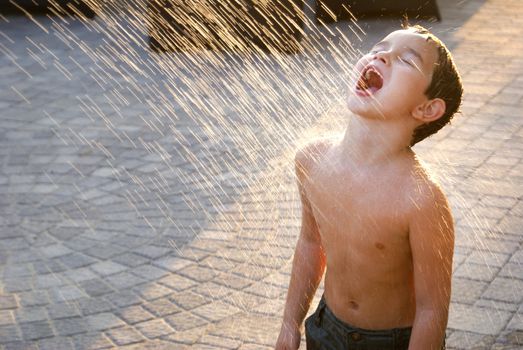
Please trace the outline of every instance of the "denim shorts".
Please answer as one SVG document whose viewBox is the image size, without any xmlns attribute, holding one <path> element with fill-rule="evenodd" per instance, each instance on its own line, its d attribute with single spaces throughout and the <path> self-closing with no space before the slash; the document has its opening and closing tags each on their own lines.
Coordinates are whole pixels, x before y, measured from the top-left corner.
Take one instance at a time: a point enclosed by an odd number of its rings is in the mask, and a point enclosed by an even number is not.
<svg viewBox="0 0 523 350">
<path fill-rule="evenodd" d="M 305 322 L 306 344 L 308 350 L 322 349 L 329 350 L 337 349 L 350 350 L 408 350 L 412 327 L 384 330 L 367 330 L 351 326 L 336 317 L 326 304 L 323 296 L 316 310 Z"/>
</svg>

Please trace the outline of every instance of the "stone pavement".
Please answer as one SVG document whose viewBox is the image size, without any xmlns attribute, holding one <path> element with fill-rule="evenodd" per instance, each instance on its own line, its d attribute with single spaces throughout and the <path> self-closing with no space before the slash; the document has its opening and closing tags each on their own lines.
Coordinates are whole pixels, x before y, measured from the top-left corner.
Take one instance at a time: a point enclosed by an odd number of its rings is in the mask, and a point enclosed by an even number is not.
<svg viewBox="0 0 523 350">
<path fill-rule="evenodd" d="M 192 53 L 151 54 L 144 48 L 144 24 L 139 11 L 115 3 L 102 8 L 96 20 L 0 16 L 0 349 L 184 349 L 266 349 L 274 343 L 280 323 L 294 246 L 299 228 L 300 209 L 292 169 L 293 149 L 309 139 L 343 127 L 341 96 L 355 52 L 346 42 L 363 51 L 398 23 L 390 19 L 359 21 L 361 29 L 344 23 L 320 28 L 309 22 L 306 53 L 290 56 Z M 457 223 L 452 299 L 447 342 L 450 349 L 523 349 L 523 57 L 523 4 L 518 0 L 439 0 L 443 22 L 427 23 L 452 49 L 464 79 L 466 94 L 461 116 L 435 136 L 415 147 L 448 193 Z"/>
</svg>

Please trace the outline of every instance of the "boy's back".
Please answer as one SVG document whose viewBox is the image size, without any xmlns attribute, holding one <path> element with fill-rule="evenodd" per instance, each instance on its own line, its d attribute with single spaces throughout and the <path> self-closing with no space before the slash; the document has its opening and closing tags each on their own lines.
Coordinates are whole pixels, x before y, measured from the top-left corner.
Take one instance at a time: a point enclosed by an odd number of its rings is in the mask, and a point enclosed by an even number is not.
<svg viewBox="0 0 523 350">
<path fill-rule="evenodd" d="M 352 164 L 340 153 L 338 145 L 332 140 L 322 140 L 309 145 L 298 152 L 296 160 L 302 181 L 301 185 L 310 205 L 326 257 L 325 296 L 329 306 L 340 319 L 357 327 L 369 329 L 384 329 L 413 326 L 415 314 L 413 264 L 409 230 L 413 217 L 419 213 L 420 205 L 437 206 L 441 214 L 446 216 L 451 225 L 451 217 L 440 189 L 428 178 L 412 152 L 407 153 L 396 159 L 391 159 L 384 164 L 365 166 L 361 164 Z M 420 238 L 427 243 L 427 248 L 433 249 L 438 240 L 451 241 L 452 237 L 432 237 L 428 235 Z M 414 218 L 421 226 L 430 224 L 430 215 Z M 446 256 L 453 251 L 440 252 Z M 443 242 L 443 248 L 451 246 Z"/>
</svg>

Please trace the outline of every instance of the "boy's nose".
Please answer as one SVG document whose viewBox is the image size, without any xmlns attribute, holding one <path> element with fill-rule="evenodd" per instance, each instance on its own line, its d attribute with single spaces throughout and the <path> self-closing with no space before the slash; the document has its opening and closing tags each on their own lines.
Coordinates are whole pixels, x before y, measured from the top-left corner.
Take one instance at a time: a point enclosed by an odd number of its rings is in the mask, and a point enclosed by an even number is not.
<svg viewBox="0 0 523 350">
<path fill-rule="evenodd" d="M 388 52 L 384 51 L 379 51 L 374 55 L 374 59 L 380 60 L 381 61 L 385 64 L 387 64 L 389 63 L 389 59 Z"/>
</svg>

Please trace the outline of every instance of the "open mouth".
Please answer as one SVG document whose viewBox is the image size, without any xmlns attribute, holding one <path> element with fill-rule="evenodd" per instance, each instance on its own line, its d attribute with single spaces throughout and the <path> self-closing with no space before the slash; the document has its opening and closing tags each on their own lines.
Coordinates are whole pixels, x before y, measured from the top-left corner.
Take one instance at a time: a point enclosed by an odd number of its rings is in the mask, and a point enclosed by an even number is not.
<svg viewBox="0 0 523 350">
<path fill-rule="evenodd" d="M 356 89 L 360 92 L 364 92 L 366 94 L 373 94 L 383 87 L 383 77 L 373 66 L 369 66 L 364 69 L 357 83 Z"/>
</svg>

